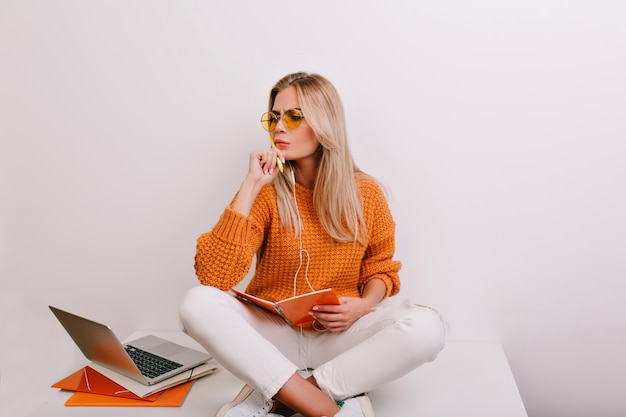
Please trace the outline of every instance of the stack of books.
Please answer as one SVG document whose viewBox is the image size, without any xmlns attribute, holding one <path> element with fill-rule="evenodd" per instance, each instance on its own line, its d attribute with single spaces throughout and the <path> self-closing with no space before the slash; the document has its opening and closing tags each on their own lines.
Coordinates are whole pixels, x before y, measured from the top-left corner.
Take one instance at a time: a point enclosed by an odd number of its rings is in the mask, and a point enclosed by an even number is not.
<svg viewBox="0 0 626 417">
<path fill-rule="evenodd" d="M 75 372 L 52 385 L 52 387 L 74 392 L 66 402 L 65 406 L 80 406 L 171 407 L 180 407 L 196 379 L 211 374 L 217 370 L 216 366 L 208 362 L 195 368 L 156 384 L 147 386 L 108 369 L 93 363 Z"/>
</svg>

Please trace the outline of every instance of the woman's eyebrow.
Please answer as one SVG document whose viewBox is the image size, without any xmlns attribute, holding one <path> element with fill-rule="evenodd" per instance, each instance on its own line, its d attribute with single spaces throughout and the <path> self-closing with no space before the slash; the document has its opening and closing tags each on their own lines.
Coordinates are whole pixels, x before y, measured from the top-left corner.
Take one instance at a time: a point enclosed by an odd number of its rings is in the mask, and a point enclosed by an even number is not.
<svg viewBox="0 0 626 417">
<path fill-rule="evenodd" d="M 298 107 L 293 107 L 295 108 L 291 108 L 284 111 L 293 110 L 297 110 L 302 111 L 302 109 Z M 271 112 L 277 115 L 280 115 L 280 112 L 276 110 L 272 109 Z"/>
</svg>

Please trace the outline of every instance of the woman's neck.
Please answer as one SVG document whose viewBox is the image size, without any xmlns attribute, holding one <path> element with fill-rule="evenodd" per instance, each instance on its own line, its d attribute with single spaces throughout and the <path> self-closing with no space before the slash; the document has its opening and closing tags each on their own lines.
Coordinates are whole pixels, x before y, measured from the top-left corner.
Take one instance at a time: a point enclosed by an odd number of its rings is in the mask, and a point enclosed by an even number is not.
<svg viewBox="0 0 626 417">
<path fill-rule="evenodd" d="M 292 168 L 294 170 L 295 178 L 295 182 L 308 189 L 312 189 L 314 188 L 317 172 L 317 165 L 314 161 L 310 160 L 300 160 L 294 164 Z"/>
</svg>

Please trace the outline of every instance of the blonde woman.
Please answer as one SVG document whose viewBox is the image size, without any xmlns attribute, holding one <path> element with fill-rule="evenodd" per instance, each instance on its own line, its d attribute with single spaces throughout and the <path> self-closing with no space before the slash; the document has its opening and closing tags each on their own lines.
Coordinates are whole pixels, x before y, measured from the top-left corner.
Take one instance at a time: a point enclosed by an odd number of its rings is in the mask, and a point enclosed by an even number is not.
<svg viewBox="0 0 626 417">
<path fill-rule="evenodd" d="M 395 245 L 395 225 L 385 197 L 379 185 L 355 165 L 349 148 L 343 107 L 337 91 L 328 80 L 318 74 L 294 73 L 282 78 L 271 90 L 268 111 L 261 118 L 276 146 L 250 153 L 248 171 L 238 191 L 211 231 L 199 236 L 195 261 L 196 274 L 202 285 L 191 289 L 181 305 L 180 314 L 184 330 L 212 354 L 221 365 L 246 383 L 237 397 L 218 411 L 215 417 L 288 416 L 298 412 L 305 417 L 336 416 L 374 417 L 374 411 L 366 393 L 435 358 L 445 344 L 445 330 L 439 315 L 430 308 L 419 307 L 407 301 L 395 301 L 400 288 L 400 262 L 393 260 Z M 310 313 L 314 320 L 304 325 L 291 326 L 277 316 L 235 298 L 228 291 L 245 277 L 256 256 L 255 272 L 245 291 L 261 298 L 276 301 L 320 289 L 331 288 L 339 295 L 340 305 L 316 305 Z"/>
</svg>

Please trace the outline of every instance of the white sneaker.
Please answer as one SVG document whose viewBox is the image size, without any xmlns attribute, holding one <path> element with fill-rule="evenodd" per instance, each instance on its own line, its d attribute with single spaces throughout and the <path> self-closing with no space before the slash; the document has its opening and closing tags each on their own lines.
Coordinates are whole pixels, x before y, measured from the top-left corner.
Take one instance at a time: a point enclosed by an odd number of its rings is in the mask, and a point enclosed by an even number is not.
<svg viewBox="0 0 626 417">
<path fill-rule="evenodd" d="M 334 417 L 375 417 L 374 411 L 371 403 L 367 395 L 361 395 L 361 396 L 350 398 L 339 403 L 341 410 Z"/>
<path fill-rule="evenodd" d="M 273 401 L 264 397 L 260 392 L 256 391 L 250 386 L 246 384 L 235 398 L 231 402 L 224 405 L 219 409 L 215 415 L 215 417 L 283 417 L 277 414 L 269 413 L 269 412 L 273 406 Z"/>
</svg>

